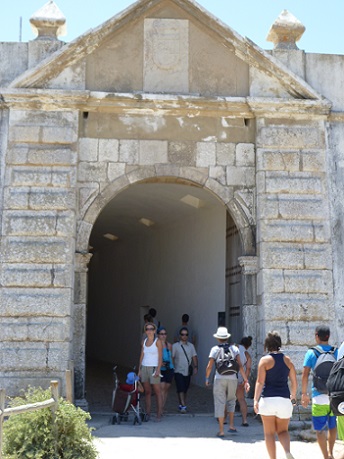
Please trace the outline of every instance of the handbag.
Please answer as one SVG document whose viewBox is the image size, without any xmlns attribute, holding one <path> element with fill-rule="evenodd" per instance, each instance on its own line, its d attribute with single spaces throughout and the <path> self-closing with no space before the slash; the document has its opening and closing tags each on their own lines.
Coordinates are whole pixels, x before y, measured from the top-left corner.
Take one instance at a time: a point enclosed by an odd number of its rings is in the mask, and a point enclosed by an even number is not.
<svg viewBox="0 0 344 459">
<path fill-rule="evenodd" d="M 186 357 L 188 364 L 188 376 L 192 376 L 193 374 L 193 366 L 190 362 L 188 358 L 187 354 L 182 344 L 181 346 L 182 348 Z"/>
</svg>

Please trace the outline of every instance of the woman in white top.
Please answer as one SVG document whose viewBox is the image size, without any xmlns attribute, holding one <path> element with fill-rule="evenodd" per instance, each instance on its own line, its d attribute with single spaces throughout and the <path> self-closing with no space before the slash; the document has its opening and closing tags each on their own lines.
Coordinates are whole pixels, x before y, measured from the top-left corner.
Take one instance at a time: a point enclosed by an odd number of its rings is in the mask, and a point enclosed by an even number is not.
<svg viewBox="0 0 344 459">
<path fill-rule="evenodd" d="M 147 336 L 147 338 L 143 341 L 139 364 L 139 376 L 143 385 L 145 393 L 145 400 L 147 419 L 149 419 L 151 411 L 151 388 L 153 385 L 153 389 L 156 396 L 157 408 L 157 421 L 161 421 L 162 409 L 162 397 L 160 381 L 160 371 L 162 363 L 162 342 L 155 337 L 156 327 L 154 323 L 146 323 L 144 330 Z"/>
</svg>

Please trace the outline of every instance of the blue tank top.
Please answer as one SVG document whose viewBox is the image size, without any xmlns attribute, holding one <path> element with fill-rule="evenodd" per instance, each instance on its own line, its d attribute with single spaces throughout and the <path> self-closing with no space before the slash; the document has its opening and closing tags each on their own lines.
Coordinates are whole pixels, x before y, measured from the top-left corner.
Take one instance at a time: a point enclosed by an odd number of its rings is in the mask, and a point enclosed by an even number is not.
<svg viewBox="0 0 344 459">
<path fill-rule="evenodd" d="M 163 362 L 169 362 L 169 367 L 170 369 L 174 369 L 174 368 L 172 360 L 171 351 L 166 347 L 164 347 L 163 350 L 162 358 Z M 163 365 L 161 368 L 161 372 L 162 371 L 166 370 L 166 366 Z"/>
<path fill-rule="evenodd" d="M 270 356 L 275 360 L 275 364 L 273 368 L 266 371 L 266 375 L 265 384 L 262 393 L 262 397 L 279 397 L 288 398 L 290 397 L 290 393 L 288 385 L 289 368 L 287 366 L 284 362 L 284 354 L 275 354 L 271 353 Z"/>
</svg>

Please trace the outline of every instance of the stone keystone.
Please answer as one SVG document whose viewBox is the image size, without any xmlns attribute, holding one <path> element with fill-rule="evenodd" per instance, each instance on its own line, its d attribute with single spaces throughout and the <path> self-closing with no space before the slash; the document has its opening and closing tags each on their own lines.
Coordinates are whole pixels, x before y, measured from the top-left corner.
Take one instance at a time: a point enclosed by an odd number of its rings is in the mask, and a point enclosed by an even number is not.
<svg viewBox="0 0 344 459">
<path fill-rule="evenodd" d="M 294 16 L 287 10 L 283 10 L 276 20 L 271 26 L 266 40 L 274 43 L 274 49 L 298 49 L 296 42 L 300 40 L 302 36 L 306 29 L 304 25 Z"/>
<path fill-rule="evenodd" d="M 41 8 L 34 13 L 30 19 L 30 22 L 34 33 L 38 35 L 36 40 L 50 40 L 52 41 L 57 40 L 57 36 L 66 35 L 66 25 L 65 27 L 66 18 L 57 6 L 53 0 L 51 0 Z"/>
</svg>

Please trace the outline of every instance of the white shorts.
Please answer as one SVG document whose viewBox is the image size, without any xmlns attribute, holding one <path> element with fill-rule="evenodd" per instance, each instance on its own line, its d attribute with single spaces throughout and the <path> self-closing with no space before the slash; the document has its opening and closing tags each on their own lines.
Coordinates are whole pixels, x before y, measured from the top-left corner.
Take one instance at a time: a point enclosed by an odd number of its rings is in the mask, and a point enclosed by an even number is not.
<svg viewBox="0 0 344 459">
<path fill-rule="evenodd" d="M 259 414 L 265 416 L 275 416 L 279 418 L 284 419 L 291 418 L 293 410 L 293 406 L 289 398 L 277 397 L 262 397 L 259 401 Z"/>
</svg>

